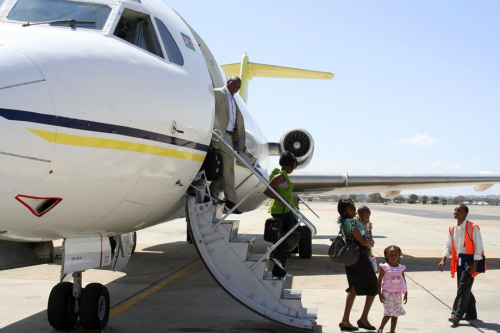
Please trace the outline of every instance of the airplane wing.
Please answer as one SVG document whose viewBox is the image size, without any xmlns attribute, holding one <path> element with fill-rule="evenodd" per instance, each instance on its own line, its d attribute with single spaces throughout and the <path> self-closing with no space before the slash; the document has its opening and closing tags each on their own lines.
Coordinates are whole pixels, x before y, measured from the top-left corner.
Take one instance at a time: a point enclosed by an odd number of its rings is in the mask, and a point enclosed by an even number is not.
<svg viewBox="0 0 500 333">
<path fill-rule="evenodd" d="M 383 197 L 390 198 L 397 196 L 403 190 L 412 190 L 433 188 L 454 187 L 460 186 L 473 185 L 476 191 L 483 191 L 500 182 L 500 175 L 487 174 L 481 175 L 355 175 L 341 174 L 335 175 L 313 174 L 292 174 L 290 177 L 294 183 L 294 193 L 299 194 L 316 194 L 323 193 L 342 194 L 371 193 L 380 192 Z"/>
</svg>

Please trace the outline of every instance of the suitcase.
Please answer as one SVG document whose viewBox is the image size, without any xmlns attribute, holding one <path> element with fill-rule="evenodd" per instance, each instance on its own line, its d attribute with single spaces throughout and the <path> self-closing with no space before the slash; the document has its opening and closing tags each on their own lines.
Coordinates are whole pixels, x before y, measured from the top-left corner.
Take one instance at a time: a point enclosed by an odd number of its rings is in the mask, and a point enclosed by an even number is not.
<svg viewBox="0 0 500 333">
<path fill-rule="evenodd" d="M 220 151 L 211 147 L 209 147 L 204 161 L 202 165 L 201 170 L 205 170 L 205 173 L 208 181 L 215 181 L 219 179 L 221 175 L 222 171 L 222 157 Z"/>
</svg>

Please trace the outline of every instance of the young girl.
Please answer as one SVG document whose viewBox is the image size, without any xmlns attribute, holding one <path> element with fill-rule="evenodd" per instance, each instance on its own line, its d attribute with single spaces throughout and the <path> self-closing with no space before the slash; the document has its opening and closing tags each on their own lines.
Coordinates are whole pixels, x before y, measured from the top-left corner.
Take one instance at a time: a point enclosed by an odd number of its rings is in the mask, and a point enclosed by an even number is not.
<svg viewBox="0 0 500 333">
<path fill-rule="evenodd" d="M 395 333 L 398 316 L 406 314 L 402 306 L 402 295 L 404 292 L 404 304 L 406 304 L 408 295 L 406 282 L 404 274 L 406 267 L 399 264 L 399 260 L 402 253 L 400 248 L 394 245 L 391 245 L 384 250 L 384 255 L 387 262 L 388 263 L 380 264 L 381 269 L 378 280 L 379 299 L 384 305 L 384 316 L 377 333 L 383 333 L 383 329 L 386 323 L 391 319 L 391 333 Z"/>
<path fill-rule="evenodd" d="M 365 230 L 365 233 L 364 238 L 368 240 L 372 239 L 373 238 L 372 231 L 372 224 L 370 221 L 371 212 L 369 208 L 368 207 L 363 205 L 364 206 L 359 207 L 357 211 L 358 215 L 358 219 L 362 224 Z M 367 254 L 369 257 L 372 266 L 375 273 L 378 271 L 378 267 L 376 259 L 372 252 L 372 251 L 371 247 L 367 247 Z"/>
</svg>

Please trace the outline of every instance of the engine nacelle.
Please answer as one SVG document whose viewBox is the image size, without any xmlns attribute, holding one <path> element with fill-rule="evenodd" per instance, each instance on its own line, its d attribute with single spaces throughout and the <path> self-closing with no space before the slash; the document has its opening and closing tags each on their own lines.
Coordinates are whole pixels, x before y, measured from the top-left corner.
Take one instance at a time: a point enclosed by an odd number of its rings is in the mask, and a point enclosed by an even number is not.
<svg viewBox="0 0 500 333">
<path fill-rule="evenodd" d="M 312 136 L 306 131 L 302 129 L 292 129 L 283 134 L 280 140 L 279 148 L 280 152 L 288 151 L 293 153 L 297 159 L 297 169 L 301 169 L 306 167 L 312 159 L 313 154 L 314 150 L 314 142 Z"/>
<path fill-rule="evenodd" d="M 384 192 L 380 192 L 381 197 L 385 199 L 392 199 L 400 195 L 401 191 L 399 190 L 393 190 L 395 191 Z"/>
</svg>

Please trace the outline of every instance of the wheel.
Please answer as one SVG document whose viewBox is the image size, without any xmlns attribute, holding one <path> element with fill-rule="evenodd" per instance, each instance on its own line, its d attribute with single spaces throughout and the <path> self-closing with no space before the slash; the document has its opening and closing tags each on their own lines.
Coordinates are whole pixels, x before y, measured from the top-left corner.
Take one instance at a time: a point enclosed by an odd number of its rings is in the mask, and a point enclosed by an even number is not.
<svg viewBox="0 0 500 333">
<path fill-rule="evenodd" d="M 83 289 L 80 301 L 80 323 L 83 328 L 90 329 L 98 329 L 103 330 L 106 326 L 109 318 L 110 304 L 109 294 L 107 288 L 98 283 L 91 283 Z"/>
<path fill-rule="evenodd" d="M 300 258 L 302 258 L 306 259 L 311 258 L 312 254 L 312 235 L 311 231 L 308 227 L 304 227 L 302 228 L 303 232 L 303 236 L 299 241 L 299 254 Z"/>
<path fill-rule="evenodd" d="M 73 283 L 69 282 L 62 282 L 54 286 L 49 296 L 47 312 L 49 324 L 56 330 L 66 331 L 72 329 L 76 324 L 78 316 L 75 312 L 75 308 L 76 300 L 73 296 Z"/>
<path fill-rule="evenodd" d="M 138 233 L 134 232 L 133 237 L 134 244 L 132 249 L 131 254 L 134 254 L 136 249 L 137 241 L 137 234 Z"/>
</svg>

